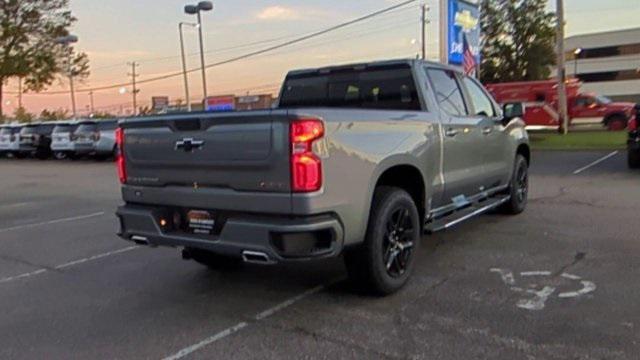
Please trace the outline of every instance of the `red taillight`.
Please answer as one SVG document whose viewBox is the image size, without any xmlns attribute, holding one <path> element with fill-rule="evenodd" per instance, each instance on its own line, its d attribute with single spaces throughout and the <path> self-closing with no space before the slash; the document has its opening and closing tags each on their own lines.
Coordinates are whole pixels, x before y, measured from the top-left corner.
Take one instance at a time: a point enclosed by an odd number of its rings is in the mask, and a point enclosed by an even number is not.
<svg viewBox="0 0 640 360">
<path fill-rule="evenodd" d="M 322 160 L 313 151 L 313 143 L 324 136 L 324 124 L 318 119 L 299 119 L 293 121 L 290 126 L 291 158 L 292 192 L 312 192 L 320 190 L 322 186 Z"/>
<path fill-rule="evenodd" d="M 637 131 L 638 129 L 638 120 L 636 117 L 635 119 L 631 119 L 628 124 L 629 130 L 630 131 Z"/>
<path fill-rule="evenodd" d="M 124 135 L 124 131 L 122 128 L 118 128 L 115 134 L 117 150 L 116 161 L 119 179 L 122 184 L 125 184 L 127 179 L 125 159 L 124 148 L 124 142 L 125 138 Z"/>
</svg>

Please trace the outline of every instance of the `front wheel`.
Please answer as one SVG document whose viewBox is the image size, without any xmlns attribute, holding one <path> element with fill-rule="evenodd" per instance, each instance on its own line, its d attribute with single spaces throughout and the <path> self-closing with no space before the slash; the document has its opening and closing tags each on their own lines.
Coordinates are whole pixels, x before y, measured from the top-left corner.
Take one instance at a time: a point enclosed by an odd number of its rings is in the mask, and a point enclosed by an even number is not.
<svg viewBox="0 0 640 360">
<path fill-rule="evenodd" d="M 528 200 L 529 184 L 529 173 L 528 175 L 529 165 L 526 159 L 523 155 L 519 154 L 516 157 L 512 178 L 510 182 L 509 191 L 510 200 L 501 207 L 502 212 L 507 214 L 516 215 L 522 213 L 526 208 Z"/>
<path fill-rule="evenodd" d="M 421 235 L 419 215 L 415 202 L 407 192 L 401 189 L 392 187 L 379 187 L 375 193 L 369 223 L 364 244 L 356 248 L 348 250 L 345 255 L 345 263 L 351 280 L 355 285 L 375 294 L 382 295 L 392 294 L 402 288 L 407 282 L 412 273 Z"/>
<path fill-rule="evenodd" d="M 628 124 L 628 120 L 621 116 L 614 116 L 614 117 L 610 119 L 607 123 L 607 127 L 609 131 L 622 131 L 626 129 Z"/>
</svg>

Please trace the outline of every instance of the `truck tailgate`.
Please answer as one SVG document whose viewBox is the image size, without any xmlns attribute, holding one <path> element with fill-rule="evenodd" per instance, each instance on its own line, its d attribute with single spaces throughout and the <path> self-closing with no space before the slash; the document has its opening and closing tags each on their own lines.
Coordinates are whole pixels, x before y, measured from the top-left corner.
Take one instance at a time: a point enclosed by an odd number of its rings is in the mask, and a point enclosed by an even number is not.
<svg viewBox="0 0 640 360">
<path fill-rule="evenodd" d="M 127 121 L 121 124 L 125 132 L 124 154 L 126 159 L 127 184 L 132 186 L 210 188 L 250 192 L 263 192 L 286 193 L 290 192 L 290 182 L 288 132 L 289 120 L 286 111 L 260 111 L 219 114 L 196 114 L 168 116 Z"/>
</svg>

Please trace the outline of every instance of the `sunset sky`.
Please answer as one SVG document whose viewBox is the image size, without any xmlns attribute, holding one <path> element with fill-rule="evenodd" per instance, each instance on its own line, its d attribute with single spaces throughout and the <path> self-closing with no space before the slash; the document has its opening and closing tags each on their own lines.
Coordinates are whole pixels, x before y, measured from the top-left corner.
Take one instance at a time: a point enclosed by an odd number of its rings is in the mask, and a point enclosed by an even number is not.
<svg viewBox="0 0 640 360">
<path fill-rule="evenodd" d="M 178 21 L 195 21 L 195 17 L 183 14 L 184 0 L 71 0 L 71 8 L 78 21 L 73 30 L 80 40 L 76 48 L 89 54 L 92 72 L 90 78 L 76 87 L 81 89 L 129 82 L 127 62 L 139 62 L 140 80 L 181 70 L 179 51 Z M 417 3 L 391 13 L 285 49 L 208 70 L 209 94 L 274 92 L 288 69 L 385 58 L 414 57 L 419 50 L 419 11 Z M 303 1 L 281 0 L 214 0 L 215 11 L 203 14 L 208 64 L 213 63 L 295 38 L 397 3 L 403 0 L 309 0 Z M 619 29 L 637 26 L 640 7 L 640 0 L 566 0 L 568 35 Z M 167 95 L 173 100 L 185 98 L 182 76 L 140 85 L 139 103 L 148 105 L 152 96 Z M 70 108 L 70 95 L 25 94 L 22 101 L 29 111 L 37 114 L 44 108 Z M 131 94 L 120 94 L 117 88 L 94 92 L 95 108 L 112 112 L 131 107 Z M 431 6 L 428 47 L 429 57 L 438 59 L 438 0 L 430 0 L 426 2 Z M 199 64 L 196 29 L 185 28 L 189 68 L 196 68 Z M 203 93 L 200 78 L 197 73 L 190 76 L 192 100 L 199 99 Z M 17 105 L 17 95 L 10 94 L 5 97 L 5 112 L 11 115 Z M 80 90 L 76 95 L 79 110 L 88 110 L 89 96 Z M 63 91 L 68 89 L 67 83 L 57 83 L 47 91 Z M 14 81 L 5 88 L 10 92 L 18 88 Z"/>
</svg>

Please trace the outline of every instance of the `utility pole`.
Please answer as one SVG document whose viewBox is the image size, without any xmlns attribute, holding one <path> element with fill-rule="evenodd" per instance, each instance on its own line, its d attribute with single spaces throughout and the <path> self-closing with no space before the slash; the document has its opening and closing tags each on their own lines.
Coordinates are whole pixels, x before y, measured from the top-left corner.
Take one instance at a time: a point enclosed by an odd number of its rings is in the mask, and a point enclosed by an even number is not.
<svg viewBox="0 0 640 360">
<path fill-rule="evenodd" d="M 427 15 L 430 10 L 429 6 L 425 4 L 424 3 L 421 7 L 421 29 L 422 51 L 422 59 L 425 60 L 427 59 L 427 25 L 431 22 L 427 19 Z"/>
<path fill-rule="evenodd" d="M 133 108 L 133 116 L 137 116 L 137 95 L 139 92 L 136 85 L 136 80 L 139 75 L 138 75 L 136 71 L 138 66 L 140 64 L 135 61 L 127 64 L 131 67 L 131 71 L 128 75 L 132 77 L 132 86 Z"/>
<path fill-rule="evenodd" d="M 566 76 L 565 55 L 564 40 L 565 34 L 564 29 L 565 25 L 564 14 L 564 0 L 557 0 L 557 30 L 556 34 L 557 48 L 557 64 L 558 86 L 558 103 L 561 125 L 561 130 L 564 135 L 568 134 L 569 121 L 566 88 Z"/>
<path fill-rule="evenodd" d="M 22 89 L 22 77 L 19 78 L 18 87 L 18 108 L 22 108 L 23 107 L 22 102 L 22 94 L 23 96 Z"/>
<path fill-rule="evenodd" d="M 90 112 L 92 116 L 95 112 L 94 102 L 93 91 L 89 91 L 88 96 L 89 94 L 90 102 Z"/>
</svg>

